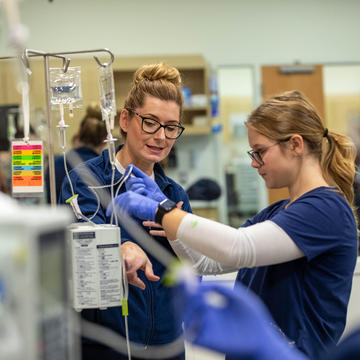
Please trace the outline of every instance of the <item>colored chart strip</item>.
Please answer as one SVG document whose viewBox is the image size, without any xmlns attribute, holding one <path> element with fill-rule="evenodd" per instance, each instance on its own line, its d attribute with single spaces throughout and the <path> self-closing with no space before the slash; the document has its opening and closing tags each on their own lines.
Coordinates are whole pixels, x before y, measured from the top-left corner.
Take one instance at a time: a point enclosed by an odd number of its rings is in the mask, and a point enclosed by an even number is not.
<svg viewBox="0 0 360 360">
<path fill-rule="evenodd" d="M 41 155 L 17 155 L 12 157 L 13 160 L 37 160 L 41 159 Z"/>
<path fill-rule="evenodd" d="M 42 150 L 42 145 L 13 145 L 13 150 Z"/>
<path fill-rule="evenodd" d="M 16 191 L 16 188 L 23 189 L 29 189 L 25 191 L 39 191 L 43 185 L 43 159 L 42 144 L 28 144 L 16 142 L 12 144 L 12 177 L 13 191 Z"/>
<path fill-rule="evenodd" d="M 42 172 L 40 171 L 28 171 L 16 170 L 18 171 L 13 171 L 13 175 L 16 176 L 26 176 L 37 175 L 41 175 Z"/>
<path fill-rule="evenodd" d="M 42 170 L 42 166 L 13 166 L 13 171 L 40 171 Z"/>
<path fill-rule="evenodd" d="M 12 154 L 13 156 L 26 155 L 24 156 L 31 155 L 42 155 L 42 150 L 13 150 Z"/>
<path fill-rule="evenodd" d="M 27 161 L 22 161 L 16 160 L 18 161 L 13 161 L 13 166 L 42 166 L 42 162 L 41 160 Z"/>
<path fill-rule="evenodd" d="M 12 181 L 13 186 L 32 186 L 30 187 L 37 186 L 41 186 L 43 185 L 42 181 L 42 177 L 41 174 L 38 176 L 32 176 L 34 175 L 28 176 L 13 176 L 13 183 Z"/>
</svg>

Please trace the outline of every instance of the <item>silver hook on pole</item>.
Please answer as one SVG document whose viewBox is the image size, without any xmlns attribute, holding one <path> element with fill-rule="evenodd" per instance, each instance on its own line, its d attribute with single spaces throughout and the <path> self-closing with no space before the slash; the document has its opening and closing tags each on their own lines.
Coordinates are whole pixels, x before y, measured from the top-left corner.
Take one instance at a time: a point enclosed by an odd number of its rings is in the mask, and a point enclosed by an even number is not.
<svg viewBox="0 0 360 360">
<path fill-rule="evenodd" d="M 30 64 L 28 54 L 28 49 L 24 49 L 24 51 L 21 57 L 21 59 L 23 63 L 25 66 L 25 70 L 28 75 L 31 75 L 32 73 L 30 69 Z"/>
<path fill-rule="evenodd" d="M 106 63 L 101 63 L 97 56 L 94 56 L 94 58 L 98 64 L 98 65 L 102 67 L 106 67 L 112 64 L 113 64 L 114 60 L 114 56 L 112 52 L 109 49 L 105 48 L 102 50 L 105 51 L 109 53 L 111 58 L 111 61 Z"/>
<path fill-rule="evenodd" d="M 71 60 L 72 59 L 63 57 L 63 72 L 66 73 L 69 67 L 69 65 Z"/>
<path fill-rule="evenodd" d="M 27 73 L 31 75 L 29 59 L 29 54 L 30 52 L 30 56 L 34 56 L 39 55 L 44 57 L 48 57 L 48 56 L 62 59 L 63 65 L 63 69 L 64 73 L 66 73 L 68 69 L 71 59 L 66 57 L 59 54 L 46 53 L 34 50 L 29 49 L 25 49 L 23 54 L 22 59 L 25 65 Z"/>
</svg>

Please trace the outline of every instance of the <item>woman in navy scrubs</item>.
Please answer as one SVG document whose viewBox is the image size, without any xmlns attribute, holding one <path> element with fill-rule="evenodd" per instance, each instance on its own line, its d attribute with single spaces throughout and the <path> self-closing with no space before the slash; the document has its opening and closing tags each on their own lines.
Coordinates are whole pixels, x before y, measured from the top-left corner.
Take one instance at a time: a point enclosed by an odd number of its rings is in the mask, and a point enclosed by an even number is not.
<svg viewBox="0 0 360 360">
<path fill-rule="evenodd" d="M 118 197 L 116 203 L 134 216 L 146 220 L 154 220 L 163 226 L 172 247 L 178 255 L 191 261 L 198 272 L 204 274 L 217 274 L 239 269 L 237 280 L 258 294 L 269 310 L 279 331 L 284 334 L 290 342 L 312 359 L 319 359 L 319 355 L 329 346 L 337 343 L 345 327 L 347 309 L 357 255 L 357 228 L 355 215 L 352 209 L 354 195 L 352 186 L 355 173 L 355 147 L 349 138 L 327 129 L 311 103 L 299 91 L 290 91 L 267 100 L 251 113 L 247 122 L 249 144 L 252 150 L 248 152 L 254 167 L 270 189 L 288 187 L 290 197 L 270 205 L 237 229 L 190 214 L 180 210 L 164 196 L 159 204 L 159 195 L 150 179 L 143 174 L 132 172 L 138 177 L 129 179 L 127 187 L 130 191 Z"/>
<path fill-rule="evenodd" d="M 89 189 L 89 185 L 96 185 L 87 182 L 87 171 L 91 173 L 110 195 L 110 183 L 115 183 L 115 188 L 129 163 L 134 164 L 151 177 L 164 194 L 174 202 L 181 203 L 185 211 L 192 212 L 188 197 L 182 187 L 166 175 L 160 163 L 167 157 L 176 140 L 182 133 L 184 129 L 181 123 L 183 104 L 181 75 L 177 69 L 163 63 L 143 65 L 135 72 L 131 89 L 126 97 L 119 121 L 124 144 L 117 149 L 115 159 L 115 173 L 113 173 L 111 159 L 108 150 L 104 150 L 101 155 L 78 166 L 70 174 L 74 192 L 78 194 L 78 203 L 84 216 L 91 217 L 93 222 L 98 224 L 111 223 L 111 216 L 106 214 L 106 206 L 99 205 L 98 197 Z M 172 305 L 172 289 L 163 285 L 163 280 L 166 267 L 150 254 L 147 260 L 146 251 L 139 246 L 136 240 L 121 226 L 121 251 L 126 265 L 134 260 L 142 270 L 137 277 L 135 269 L 133 275 L 128 274 L 132 271 L 127 266 L 127 272 L 129 283 L 128 316 L 129 340 L 144 347 L 144 354 L 131 358 L 138 360 L 149 358 L 150 347 L 170 344 L 182 335 L 182 321 L 175 316 Z M 87 309 L 82 311 L 81 316 L 91 322 L 105 327 L 123 336 L 126 334 L 126 326 L 121 307 L 110 307 L 105 310 L 97 309 Z M 82 345 L 82 360 L 127 360 L 128 356 L 99 343 L 83 338 Z M 63 203 L 73 195 L 67 177 L 63 183 L 60 199 Z M 163 236 L 154 239 L 174 255 L 168 242 Z M 165 360 L 185 360 L 183 348 L 178 353 Z M 126 190 L 124 185 L 118 192 L 122 193 Z M 145 261 L 141 262 L 142 256 L 146 257 Z"/>
</svg>

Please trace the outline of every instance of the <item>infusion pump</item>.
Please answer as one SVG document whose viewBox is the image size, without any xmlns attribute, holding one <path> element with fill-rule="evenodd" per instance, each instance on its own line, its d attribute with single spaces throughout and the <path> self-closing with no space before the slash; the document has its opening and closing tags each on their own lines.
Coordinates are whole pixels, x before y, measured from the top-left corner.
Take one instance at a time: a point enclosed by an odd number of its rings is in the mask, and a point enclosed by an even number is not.
<svg viewBox="0 0 360 360">
<path fill-rule="evenodd" d="M 123 269 L 120 242 L 120 228 L 114 225 L 106 224 L 80 223 L 74 223 L 68 227 L 69 237 L 68 237 L 71 261 L 71 269 L 70 274 L 71 278 L 72 302 L 74 308 L 78 311 L 90 308 L 98 308 L 103 309 L 115 306 L 121 306 L 125 291 L 122 273 Z"/>
<path fill-rule="evenodd" d="M 78 314 L 71 307 L 69 303 L 68 268 L 68 257 L 66 247 L 67 228 L 72 218 L 71 214 L 67 209 L 43 207 L 22 207 L 10 201 L 0 193 L 0 360 L 18 360 L 22 359 L 33 360 L 76 360 L 80 358 Z"/>
</svg>

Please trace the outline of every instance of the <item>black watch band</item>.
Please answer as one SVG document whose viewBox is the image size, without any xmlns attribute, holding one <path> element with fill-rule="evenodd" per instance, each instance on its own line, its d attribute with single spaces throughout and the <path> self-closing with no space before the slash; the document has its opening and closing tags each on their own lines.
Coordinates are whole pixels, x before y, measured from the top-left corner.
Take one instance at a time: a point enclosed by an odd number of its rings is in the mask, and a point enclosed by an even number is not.
<svg viewBox="0 0 360 360">
<path fill-rule="evenodd" d="M 166 199 L 159 203 L 155 216 L 155 222 L 161 225 L 162 225 L 162 220 L 164 215 L 169 212 L 175 208 L 176 208 L 176 203 L 168 199 Z"/>
</svg>

